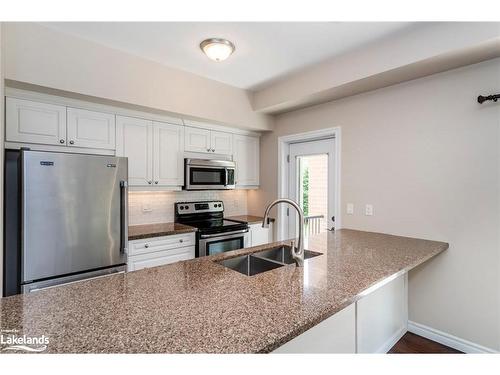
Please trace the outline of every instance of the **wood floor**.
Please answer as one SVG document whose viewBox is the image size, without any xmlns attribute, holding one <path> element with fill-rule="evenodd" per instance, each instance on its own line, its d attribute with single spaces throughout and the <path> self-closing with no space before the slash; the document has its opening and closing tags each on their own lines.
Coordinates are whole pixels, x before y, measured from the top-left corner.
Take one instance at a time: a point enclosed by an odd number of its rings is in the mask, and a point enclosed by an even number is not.
<svg viewBox="0 0 500 375">
<path fill-rule="evenodd" d="M 407 332 L 389 351 L 388 353 L 395 354 L 452 354 L 461 353 L 461 352 L 446 346 L 430 340 L 409 332 Z"/>
</svg>

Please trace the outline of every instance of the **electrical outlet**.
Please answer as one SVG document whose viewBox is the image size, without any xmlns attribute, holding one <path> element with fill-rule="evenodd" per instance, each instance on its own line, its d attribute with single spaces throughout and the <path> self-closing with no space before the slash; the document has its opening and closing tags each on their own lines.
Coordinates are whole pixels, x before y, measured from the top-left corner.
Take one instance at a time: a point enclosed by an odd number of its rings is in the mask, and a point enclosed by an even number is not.
<svg viewBox="0 0 500 375">
<path fill-rule="evenodd" d="M 374 215 L 374 211 L 373 206 L 372 204 L 366 204 L 365 207 L 365 215 L 368 216 L 372 216 Z"/>
<path fill-rule="evenodd" d="M 352 203 L 347 203 L 346 209 L 346 213 L 349 215 L 353 215 L 354 213 L 354 204 Z"/>
</svg>

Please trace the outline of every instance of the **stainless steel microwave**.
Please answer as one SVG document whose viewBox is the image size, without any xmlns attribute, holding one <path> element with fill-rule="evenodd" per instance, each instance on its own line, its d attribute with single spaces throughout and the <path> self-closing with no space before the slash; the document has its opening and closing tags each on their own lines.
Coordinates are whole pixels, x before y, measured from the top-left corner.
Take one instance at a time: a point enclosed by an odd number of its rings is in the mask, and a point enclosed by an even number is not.
<svg viewBox="0 0 500 375">
<path fill-rule="evenodd" d="M 235 165 L 234 161 L 220 160 L 194 159 L 190 158 L 185 158 L 185 169 L 184 190 L 226 190 L 235 188 Z"/>
</svg>

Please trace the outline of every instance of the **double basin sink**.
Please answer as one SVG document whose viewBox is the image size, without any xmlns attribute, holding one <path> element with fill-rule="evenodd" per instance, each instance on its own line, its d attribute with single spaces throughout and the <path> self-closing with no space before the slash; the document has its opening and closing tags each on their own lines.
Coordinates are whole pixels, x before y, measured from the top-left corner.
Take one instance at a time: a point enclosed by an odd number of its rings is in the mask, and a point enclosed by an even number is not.
<svg viewBox="0 0 500 375">
<path fill-rule="evenodd" d="M 292 256 L 291 247 L 285 245 L 249 254 L 216 262 L 224 266 L 248 276 L 251 276 L 275 269 L 290 264 L 296 263 Z M 304 260 L 321 255 L 321 253 L 313 252 L 314 251 L 304 250 Z"/>
</svg>

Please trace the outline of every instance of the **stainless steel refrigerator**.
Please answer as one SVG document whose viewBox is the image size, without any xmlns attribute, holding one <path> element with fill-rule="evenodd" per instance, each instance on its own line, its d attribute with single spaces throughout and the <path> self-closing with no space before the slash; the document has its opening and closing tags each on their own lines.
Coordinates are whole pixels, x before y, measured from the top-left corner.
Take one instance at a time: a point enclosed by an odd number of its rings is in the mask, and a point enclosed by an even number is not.
<svg viewBox="0 0 500 375">
<path fill-rule="evenodd" d="M 127 205 L 127 158 L 79 154 L 22 150 L 7 150 L 5 157 L 5 224 L 4 295 L 28 292 L 61 284 L 121 271 L 125 269 L 128 236 Z"/>
</svg>

